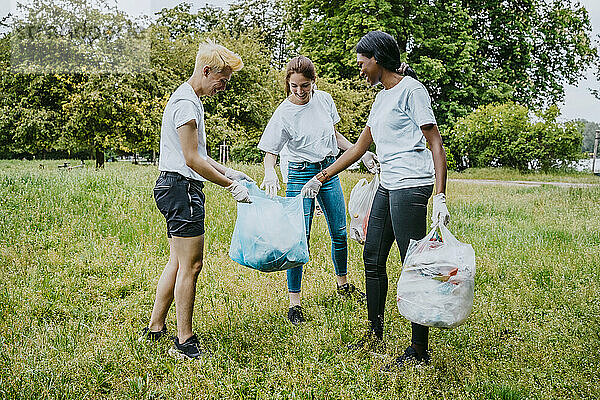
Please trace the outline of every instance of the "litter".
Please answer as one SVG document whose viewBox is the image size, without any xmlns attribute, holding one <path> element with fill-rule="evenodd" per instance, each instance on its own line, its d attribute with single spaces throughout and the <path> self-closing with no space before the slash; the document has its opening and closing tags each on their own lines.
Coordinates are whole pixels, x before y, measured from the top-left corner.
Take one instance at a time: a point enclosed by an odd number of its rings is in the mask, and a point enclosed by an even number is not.
<svg viewBox="0 0 600 400">
<path fill-rule="evenodd" d="M 426 237 L 419 241 L 411 240 L 397 286 L 397 303 L 400 314 L 412 322 L 427 326 L 449 328 L 461 325 L 471 313 L 474 293 L 475 255 L 471 245 L 462 243 L 455 238 L 445 225 L 439 224 L 434 227 Z M 438 227 L 441 233 L 441 237 L 437 233 Z"/>
<path fill-rule="evenodd" d="M 249 191 L 252 204 L 237 203 L 237 219 L 231 241 L 229 252 L 230 257 L 239 264 L 264 272 L 268 272 L 284 270 L 305 264 L 309 261 L 309 255 L 306 234 L 303 205 L 303 197 L 299 195 L 291 198 L 278 197 L 270 198 L 253 183 L 242 181 Z"/>
<path fill-rule="evenodd" d="M 361 244 L 365 243 L 368 223 L 371 207 L 376 193 L 379 186 L 379 175 L 375 173 L 375 176 L 370 183 L 364 178 L 358 181 L 351 192 L 348 204 L 348 211 L 351 218 L 350 223 L 349 234 L 350 238 L 355 240 Z"/>
</svg>

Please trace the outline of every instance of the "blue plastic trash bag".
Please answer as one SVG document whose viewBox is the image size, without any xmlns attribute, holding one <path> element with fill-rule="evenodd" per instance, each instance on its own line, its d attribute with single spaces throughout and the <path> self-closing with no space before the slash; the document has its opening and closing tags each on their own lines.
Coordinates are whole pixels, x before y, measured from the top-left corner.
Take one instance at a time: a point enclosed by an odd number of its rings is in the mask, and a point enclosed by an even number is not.
<svg viewBox="0 0 600 400">
<path fill-rule="evenodd" d="M 301 195 L 291 198 L 284 198 L 277 196 L 271 199 L 253 183 L 247 182 L 242 182 L 249 190 L 252 204 L 237 203 L 237 219 L 231 241 L 229 252 L 230 257 L 239 264 L 265 272 L 279 271 L 303 265 L 309 261 L 309 257 L 304 218 L 303 199 Z"/>
</svg>

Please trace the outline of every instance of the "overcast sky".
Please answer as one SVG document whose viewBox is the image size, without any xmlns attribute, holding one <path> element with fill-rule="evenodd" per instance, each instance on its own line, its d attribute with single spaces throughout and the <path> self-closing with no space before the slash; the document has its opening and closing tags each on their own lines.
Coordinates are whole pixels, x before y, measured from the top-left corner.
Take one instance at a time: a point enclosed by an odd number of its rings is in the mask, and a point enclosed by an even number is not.
<svg viewBox="0 0 600 400">
<path fill-rule="evenodd" d="M 591 68 L 586 74 L 587 78 L 581 81 L 575 86 L 569 85 L 565 85 L 565 99 L 564 103 L 560 105 L 562 112 L 562 117 L 567 120 L 578 118 L 583 118 L 591 121 L 600 122 L 600 101 L 591 95 L 589 91 L 590 88 L 600 89 L 600 84 L 595 78 Z M 183 1 L 180 0 L 114 0 L 120 9 L 132 15 L 151 15 L 155 12 L 165 8 L 171 8 Z M 586 8 L 590 15 L 593 27 L 593 38 L 599 46 L 600 24 L 600 0 L 579 0 Z M 232 2 L 231 0 L 186 0 L 193 5 L 194 10 L 206 4 L 209 4 L 226 8 L 228 4 Z M 14 6 L 16 0 L 0 0 L 0 16 L 6 15 Z"/>
</svg>

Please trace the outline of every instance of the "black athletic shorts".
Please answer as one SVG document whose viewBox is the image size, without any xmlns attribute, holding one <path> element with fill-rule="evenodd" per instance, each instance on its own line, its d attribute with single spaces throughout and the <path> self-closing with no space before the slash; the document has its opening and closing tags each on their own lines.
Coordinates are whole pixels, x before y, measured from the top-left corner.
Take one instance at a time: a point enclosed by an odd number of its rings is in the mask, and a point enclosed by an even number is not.
<svg viewBox="0 0 600 400">
<path fill-rule="evenodd" d="M 159 176 L 154 187 L 154 197 L 158 208 L 165 218 L 167 225 L 167 237 L 195 237 L 204 234 L 204 222 L 205 212 L 204 208 L 205 196 L 203 192 L 203 182 L 186 178 L 181 174 L 174 172 L 168 172 L 162 171 Z"/>
</svg>

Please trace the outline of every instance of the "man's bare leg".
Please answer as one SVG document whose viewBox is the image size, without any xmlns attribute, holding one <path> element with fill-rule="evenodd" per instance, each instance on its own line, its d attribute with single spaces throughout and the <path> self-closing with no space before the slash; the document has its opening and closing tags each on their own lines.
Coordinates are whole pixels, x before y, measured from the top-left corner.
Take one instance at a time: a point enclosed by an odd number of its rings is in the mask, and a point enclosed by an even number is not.
<svg viewBox="0 0 600 400">
<path fill-rule="evenodd" d="M 165 325 L 166 316 L 174 298 L 174 291 L 177 274 L 178 266 L 177 256 L 173 245 L 172 238 L 168 238 L 170 251 L 169 260 L 165 266 L 157 285 L 155 300 L 148 328 L 150 331 L 155 332 L 162 330 Z"/>
<path fill-rule="evenodd" d="M 179 343 L 183 343 L 193 335 L 192 328 L 192 318 L 196 287 L 197 277 L 202 268 L 203 258 L 203 253 L 204 235 L 190 238 L 174 237 L 170 240 L 176 253 L 179 266 L 177 270 L 174 294 L 176 306 L 177 328 Z"/>
</svg>

